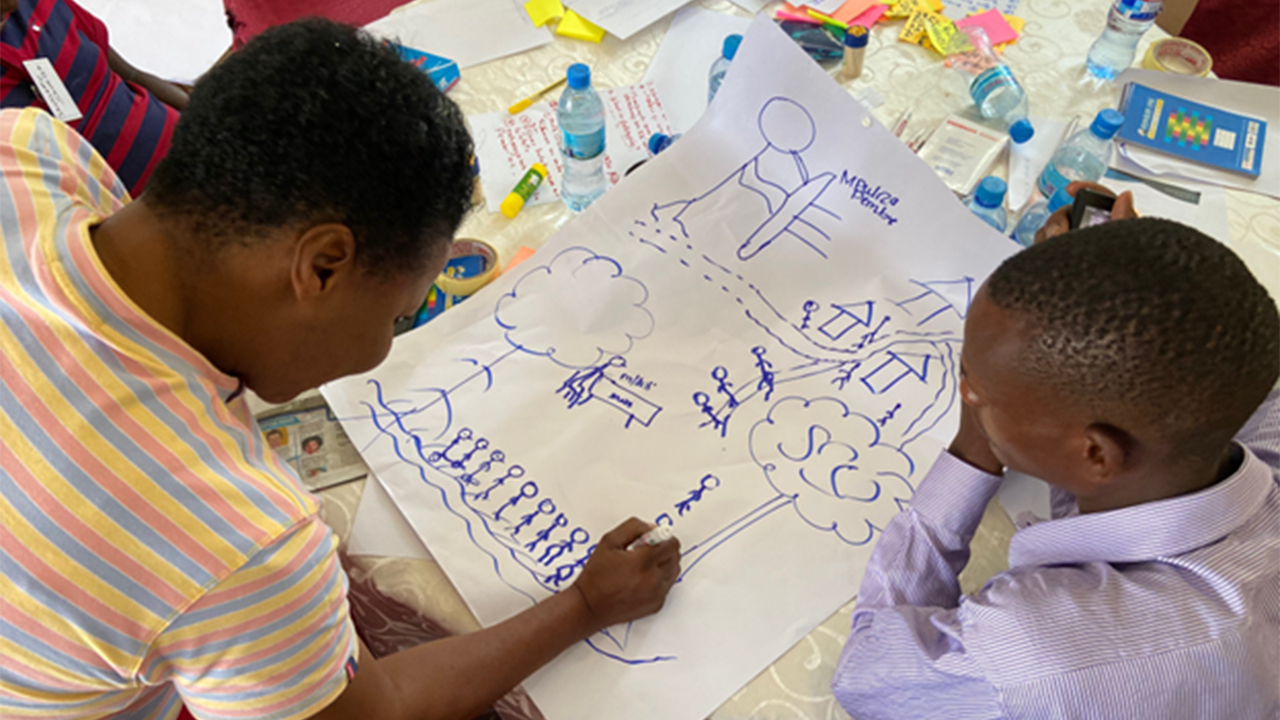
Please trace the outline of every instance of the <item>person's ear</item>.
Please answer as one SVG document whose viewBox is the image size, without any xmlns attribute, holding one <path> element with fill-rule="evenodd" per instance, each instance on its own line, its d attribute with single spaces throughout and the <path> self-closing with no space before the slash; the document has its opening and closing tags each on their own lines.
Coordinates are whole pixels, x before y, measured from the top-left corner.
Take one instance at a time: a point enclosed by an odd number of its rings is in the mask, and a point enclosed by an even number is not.
<svg viewBox="0 0 1280 720">
<path fill-rule="evenodd" d="M 334 284 L 354 270 L 355 266 L 356 241 L 350 227 L 337 223 L 323 223 L 304 230 L 295 242 L 290 275 L 294 293 L 299 300 L 313 299 L 332 289 Z"/>
<path fill-rule="evenodd" d="M 1088 482 L 1099 489 L 1109 484 L 1115 479 L 1133 467 L 1137 459 L 1137 443 L 1132 435 L 1116 426 L 1104 423 L 1092 423 L 1085 428 L 1083 452 Z"/>
</svg>

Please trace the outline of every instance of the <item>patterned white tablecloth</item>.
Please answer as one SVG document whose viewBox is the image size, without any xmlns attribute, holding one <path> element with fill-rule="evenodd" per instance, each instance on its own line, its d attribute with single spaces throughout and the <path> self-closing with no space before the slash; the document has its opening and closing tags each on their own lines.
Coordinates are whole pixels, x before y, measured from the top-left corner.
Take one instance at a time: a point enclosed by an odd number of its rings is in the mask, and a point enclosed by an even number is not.
<svg viewBox="0 0 1280 720">
<path fill-rule="evenodd" d="M 1078 113 L 1088 116 L 1114 103 L 1115 89 L 1086 79 L 1083 56 L 1104 25 L 1109 0 L 1023 0 L 1016 13 L 1027 20 L 1021 39 L 1007 50 L 1006 60 L 1029 92 L 1034 115 L 1068 118 Z M 575 61 L 591 65 L 595 84 L 607 88 L 639 82 L 671 22 L 666 18 L 624 42 L 609 36 L 599 45 L 558 37 L 554 43 L 519 55 L 465 70 L 451 95 L 467 114 L 499 111 L 558 77 Z M 848 717 L 831 696 L 829 681 L 848 630 L 851 605 L 842 609 L 715 711 L 712 720 L 828 720 Z M 845 85 L 853 93 L 871 85 L 887 99 L 875 114 L 888 125 L 907 107 L 913 110 L 912 128 L 929 126 L 970 102 L 961 76 L 943 67 L 939 56 L 922 48 L 896 41 L 901 22 L 878 25 L 872 33 L 862 77 Z M 376 584 L 378 591 L 437 619 L 450 633 L 474 629 L 475 623 L 437 566 L 432 561 L 364 558 L 349 566 L 354 583 Z M 1229 191 L 1228 202 L 1231 243 L 1276 297 L 1280 297 L 1280 202 L 1261 196 Z M 458 236 L 482 238 L 499 249 L 505 263 L 520 246 L 539 247 L 572 216 L 560 203 L 527 208 L 514 220 L 479 210 L 465 222 Z M 1013 529 L 1005 514 L 992 504 L 975 539 L 972 563 L 962 577 L 962 588 L 971 592 L 1006 565 L 1007 548 Z M 346 537 L 364 482 L 325 491 L 327 519 L 342 538 Z M 700 0 L 695 4 L 715 11 L 746 15 L 740 8 L 724 0 Z M 1154 27 L 1139 49 L 1139 58 L 1148 43 L 1165 35 Z M 701 75 L 707 70 L 693 67 L 689 71 Z"/>
</svg>

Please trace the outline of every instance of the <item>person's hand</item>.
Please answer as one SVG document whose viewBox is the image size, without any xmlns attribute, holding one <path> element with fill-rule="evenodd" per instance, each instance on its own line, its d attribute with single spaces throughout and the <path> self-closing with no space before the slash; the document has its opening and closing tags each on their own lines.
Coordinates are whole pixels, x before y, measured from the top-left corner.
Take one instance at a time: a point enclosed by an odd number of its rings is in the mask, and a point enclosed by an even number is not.
<svg viewBox="0 0 1280 720">
<path fill-rule="evenodd" d="M 997 475 L 1003 474 L 1004 464 L 993 454 L 990 443 L 977 418 L 977 410 L 966 402 L 961 404 L 961 416 L 959 429 L 956 436 L 948 450 L 949 453 L 970 465 L 990 474 Z"/>
<path fill-rule="evenodd" d="M 1116 198 L 1111 213 L 1111 220 L 1118 220 L 1139 217 L 1134 207 L 1133 193 L 1126 191 L 1117 197 L 1113 191 L 1098 183 L 1082 181 L 1076 181 L 1069 184 L 1066 189 L 1067 193 L 1074 198 L 1080 189 L 1085 188 Z M 1068 224 L 1072 205 L 1068 205 L 1061 208 L 1051 215 L 1035 236 L 1034 243 L 1038 243 L 1066 232 L 1070 229 Z"/>
<path fill-rule="evenodd" d="M 598 544 L 573 587 L 580 592 L 598 629 L 644 617 L 660 610 L 680 571 L 680 542 L 674 538 L 653 546 L 643 545 L 628 552 L 627 547 L 653 526 L 633 517 L 605 535 Z"/>
</svg>

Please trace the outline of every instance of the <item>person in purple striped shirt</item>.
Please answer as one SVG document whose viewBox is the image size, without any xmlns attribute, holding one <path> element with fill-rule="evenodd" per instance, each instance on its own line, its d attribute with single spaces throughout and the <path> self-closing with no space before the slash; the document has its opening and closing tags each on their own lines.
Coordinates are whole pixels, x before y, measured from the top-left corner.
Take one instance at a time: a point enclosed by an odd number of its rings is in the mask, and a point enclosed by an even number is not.
<svg viewBox="0 0 1280 720">
<path fill-rule="evenodd" d="M 982 286 L 967 316 L 961 366 L 962 420 L 956 439 L 922 480 L 909 508 L 890 522 L 868 565 L 832 688 L 841 705 L 857 720 L 889 718 L 1010 719 L 1042 718 L 1236 720 L 1280 717 L 1280 444 L 1280 323 L 1275 302 L 1230 249 L 1193 229 L 1158 219 L 1124 219 L 1050 238 L 1006 260 Z M 1008 568 L 973 595 L 961 595 L 957 576 L 969 559 L 969 543 L 1007 468 L 1041 478 L 1054 487 L 1052 517 L 1019 530 L 1010 543 Z"/>
</svg>

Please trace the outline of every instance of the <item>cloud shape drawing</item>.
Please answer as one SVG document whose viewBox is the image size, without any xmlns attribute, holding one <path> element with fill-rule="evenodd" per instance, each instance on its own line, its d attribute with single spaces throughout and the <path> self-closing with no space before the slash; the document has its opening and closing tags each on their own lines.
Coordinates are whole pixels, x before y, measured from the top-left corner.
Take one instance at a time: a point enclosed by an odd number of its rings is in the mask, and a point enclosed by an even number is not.
<svg viewBox="0 0 1280 720">
<path fill-rule="evenodd" d="M 529 270 L 510 291 L 499 299 L 495 308 L 495 321 L 504 329 L 506 342 L 523 352 L 545 357 L 564 367 L 578 369 L 597 365 L 606 358 L 627 353 L 637 340 L 647 337 L 654 329 L 654 318 L 645 305 L 650 293 L 642 282 L 625 274 L 617 261 L 581 247 L 570 247 L 557 254 L 549 263 Z"/>
<path fill-rule="evenodd" d="M 751 458 L 760 466 L 770 484 L 781 494 L 792 499 L 794 508 L 805 522 L 820 530 L 833 532 L 843 541 L 854 546 L 868 543 L 909 501 L 914 491 L 908 480 L 915 468 L 911 459 L 899 449 L 882 443 L 880 430 L 874 421 L 849 409 L 842 401 L 832 398 L 807 399 L 793 396 L 781 399 L 773 405 L 767 417 L 755 423 L 749 434 Z"/>
</svg>

